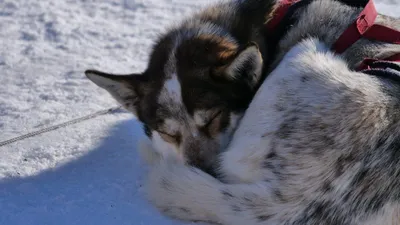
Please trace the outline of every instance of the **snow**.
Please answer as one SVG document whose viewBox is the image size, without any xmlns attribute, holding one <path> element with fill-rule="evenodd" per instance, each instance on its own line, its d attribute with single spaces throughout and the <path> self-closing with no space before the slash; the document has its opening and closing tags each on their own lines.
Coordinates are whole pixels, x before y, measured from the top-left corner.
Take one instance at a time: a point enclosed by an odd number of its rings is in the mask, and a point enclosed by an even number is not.
<svg viewBox="0 0 400 225">
<path fill-rule="evenodd" d="M 90 114 L 117 105 L 108 94 L 85 78 L 83 71 L 90 68 L 119 73 L 140 72 L 145 68 L 149 50 L 157 35 L 177 21 L 206 4 L 217 0 L 48 0 L 0 0 L 0 142 L 21 135 Z M 105 225 L 116 224 L 121 225 L 184 224 L 164 217 L 147 203 L 141 193 L 141 184 L 147 170 L 135 151 L 136 141 L 143 137 L 141 126 L 132 115 L 123 111 L 116 112 L 0 147 L 0 225 L 11 225 L 59 225 L 88 224 Z M 395 16 L 400 15 L 400 6 L 397 0 L 377 1 L 378 10 L 386 14 Z"/>
</svg>

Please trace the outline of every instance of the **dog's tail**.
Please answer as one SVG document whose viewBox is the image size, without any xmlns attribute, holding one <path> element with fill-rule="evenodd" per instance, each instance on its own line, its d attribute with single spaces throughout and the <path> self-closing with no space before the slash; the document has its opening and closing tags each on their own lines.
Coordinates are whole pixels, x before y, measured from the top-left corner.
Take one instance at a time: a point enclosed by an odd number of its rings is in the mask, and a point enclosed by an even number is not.
<svg viewBox="0 0 400 225">
<path fill-rule="evenodd" d="M 270 189 L 266 183 L 250 184 L 224 184 L 207 174 L 198 169 L 184 165 L 180 163 L 163 160 L 162 162 L 154 166 L 151 172 L 147 183 L 145 186 L 145 191 L 149 201 L 159 209 L 164 214 L 177 219 L 188 221 L 198 221 L 236 225 L 251 224 L 266 224 L 273 219 L 272 207 L 274 198 L 271 197 Z"/>
</svg>

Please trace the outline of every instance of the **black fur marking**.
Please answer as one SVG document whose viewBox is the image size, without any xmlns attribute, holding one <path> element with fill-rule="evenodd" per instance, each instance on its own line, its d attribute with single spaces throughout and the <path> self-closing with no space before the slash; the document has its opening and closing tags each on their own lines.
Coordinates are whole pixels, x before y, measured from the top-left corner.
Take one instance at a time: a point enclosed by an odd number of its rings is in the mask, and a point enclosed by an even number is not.
<svg viewBox="0 0 400 225">
<path fill-rule="evenodd" d="M 270 219 L 271 219 L 272 215 L 259 215 L 261 216 L 257 216 L 257 220 L 260 222 L 264 222 Z"/>
<path fill-rule="evenodd" d="M 237 212 L 242 212 L 243 211 L 242 208 L 237 205 L 233 205 L 231 206 L 232 210 L 232 211 Z"/>
<path fill-rule="evenodd" d="M 310 80 L 311 79 L 307 76 L 302 76 L 301 78 L 301 82 L 305 83 L 306 82 Z"/>
<path fill-rule="evenodd" d="M 151 129 L 148 125 L 144 124 L 143 123 L 143 128 L 145 135 L 149 137 L 150 138 L 152 138 L 152 130 Z"/>
<path fill-rule="evenodd" d="M 349 155 L 343 155 L 338 158 L 335 164 L 335 175 L 336 177 L 340 177 L 346 170 L 348 168 L 354 165 L 358 161 L 356 157 L 352 154 L 347 154 Z"/>
<path fill-rule="evenodd" d="M 227 112 L 225 112 L 227 111 L 223 112 L 220 120 L 219 129 L 221 131 L 225 131 L 226 129 L 230 124 L 231 115 Z"/>
<path fill-rule="evenodd" d="M 321 188 L 323 193 L 328 193 L 332 191 L 333 189 L 332 185 L 330 181 L 324 181 Z"/>
<path fill-rule="evenodd" d="M 279 155 L 275 154 L 277 153 L 273 151 L 269 153 L 266 157 L 266 159 L 272 159 L 277 157 Z"/>
<path fill-rule="evenodd" d="M 221 192 L 221 193 L 225 199 L 230 199 L 235 197 L 232 195 L 233 194 L 228 191 L 224 190 L 222 191 Z"/>
<path fill-rule="evenodd" d="M 263 163 L 263 168 L 264 168 L 274 171 L 276 170 L 276 168 L 274 164 L 274 161 L 278 156 L 274 150 L 270 150 L 272 151 L 268 154 L 267 154 Z M 272 144 L 271 142 L 271 146 L 275 146 L 277 144 L 273 142 Z"/>
<path fill-rule="evenodd" d="M 275 168 L 275 167 L 271 161 L 267 161 L 267 159 L 263 164 L 263 168 L 270 170 L 274 170 Z"/>
<path fill-rule="evenodd" d="M 316 139 L 317 138 L 323 142 L 325 146 L 315 147 L 312 152 L 314 156 L 319 157 L 325 153 L 325 151 L 323 151 L 327 148 L 332 148 L 335 144 L 335 140 L 327 135 L 317 135 Z M 320 132 L 323 133 L 323 131 Z"/>
<path fill-rule="evenodd" d="M 282 193 L 280 193 L 282 192 L 278 190 L 274 190 L 273 193 L 273 194 L 276 198 L 278 200 L 281 202 L 286 202 L 286 201 Z"/>
<path fill-rule="evenodd" d="M 170 190 L 172 189 L 172 186 L 170 181 L 165 179 L 162 179 L 161 182 L 161 186 L 163 189 Z"/>
<path fill-rule="evenodd" d="M 187 214 L 191 214 L 191 211 L 189 209 L 181 207 L 180 210 L 181 211 Z"/>
<path fill-rule="evenodd" d="M 284 121 L 280 126 L 277 132 L 276 133 L 277 137 L 281 139 L 286 139 L 290 138 L 290 137 L 292 133 L 294 128 L 295 128 L 295 124 L 298 120 L 298 118 L 297 117 L 293 117 Z"/>
<path fill-rule="evenodd" d="M 245 196 L 247 197 L 243 197 L 243 201 L 247 203 L 245 204 L 251 204 L 253 202 L 254 196 L 253 198 L 249 197 Z"/>
<path fill-rule="evenodd" d="M 369 174 L 370 173 L 369 169 L 365 168 L 361 168 L 363 169 L 360 169 L 353 180 L 352 185 L 357 185 L 361 183 Z"/>
<path fill-rule="evenodd" d="M 278 104 L 273 105 L 275 106 L 275 108 L 278 112 L 282 112 L 286 110 L 286 107 L 282 106 L 284 105 Z"/>
</svg>

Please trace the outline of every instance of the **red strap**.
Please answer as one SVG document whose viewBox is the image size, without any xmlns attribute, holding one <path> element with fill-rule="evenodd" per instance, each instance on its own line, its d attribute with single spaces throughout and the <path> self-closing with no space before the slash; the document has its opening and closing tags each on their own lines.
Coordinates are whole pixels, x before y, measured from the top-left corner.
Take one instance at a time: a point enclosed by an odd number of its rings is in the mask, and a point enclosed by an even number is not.
<svg viewBox="0 0 400 225">
<path fill-rule="evenodd" d="M 382 26 L 383 25 L 374 24 L 363 36 L 368 39 L 373 40 L 381 41 L 383 42 L 395 44 L 400 44 L 400 31 L 395 30 L 388 27 Z"/>
<path fill-rule="evenodd" d="M 282 20 L 291 6 L 295 3 L 301 0 L 281 0 L 277 9 L 275 10 L 273 18 L 268 22 L 267 27 L 270 31 L 273 31 L 276 27 Z"/>
<path fill-rule="evenodd" d="M 378 15 L 374 4 L 372 0 L 370 0 L 364 9 L 360 14 L 355 22 L 356 23 L 351 24 L 349 28 L 341 35 L 332 48 L 334 50 L 339 54 L 343 53 L 348 48 L 362 37 L 374 23 L 377 16 Z"/>
<path fill-rule="evenodd" d="M 365 70 L 366 69 L 370 69 L 372 64 L 373 63 L 377 61 L 382 61 L 399 62 L 400 64 L 400 53 L 393 55 L 387 58 L 381 60 L 369 58 L 364 59 L 357 69 L 357 71 Z"/>
</svg>

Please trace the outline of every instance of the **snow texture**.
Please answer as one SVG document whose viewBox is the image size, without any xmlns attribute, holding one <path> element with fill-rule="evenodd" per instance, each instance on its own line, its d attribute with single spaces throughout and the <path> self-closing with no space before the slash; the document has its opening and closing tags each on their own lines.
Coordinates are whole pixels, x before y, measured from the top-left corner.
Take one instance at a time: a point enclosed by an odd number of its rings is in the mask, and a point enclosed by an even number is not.
<svg viewBox="0 0 400 225">
<path fill-rule="evenodd" d="M 86 79 L 83 73 L 84 69 L 95 68 L 110 72 L 122 73 L 139 72 L 145 69 L 150 48 L 159 33 L 204 5 L 218 0 L 14 0 L 0 0 L 0 142 L 18 136 L 90 114 L 117 105 L 107 93 Z M 141 126 L 132 115 L 123 111 L 116 112 L 0 147 L 0 225 L 67 225 L 84 224 L 109 225 L 113 224 L 124 225 L 183 224 L 164 217 L 147 203 L 141 194 L 141 182 L 146 173 L 145 166 L 138 157 L 135 147 L 137 140 L 143 136 Z M 400 16 L 400 3 L 396 0 L 376 0 L 379 11 L 392 16 Z"/>
</svg>

